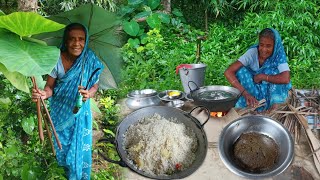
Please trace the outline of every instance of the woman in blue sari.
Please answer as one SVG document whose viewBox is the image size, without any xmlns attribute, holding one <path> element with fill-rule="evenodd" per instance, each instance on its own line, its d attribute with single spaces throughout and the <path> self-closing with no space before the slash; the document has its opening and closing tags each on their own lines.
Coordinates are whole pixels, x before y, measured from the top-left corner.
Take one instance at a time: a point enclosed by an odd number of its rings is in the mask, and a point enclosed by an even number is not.
<svg viewBox="0 0 320 180">
<path fill-rule="evenodd" d="M 258 105 L 258 101 L 265 99 L 266 101 L 266 105 L 257 109 L 257 111 L 268 111 L 276 109 L 281 104 L 285 102 L 288 96 L 288 92 L 291 88 L 290 77 L 290 70 L 288 65 L 286 56 L 279 32 L 271 28 L 265 28 L 259 34 L 259 43 L 249 48 L 246 53 L 241 56 L 238 60 L 230 65 L 224 73 L 227 79 L 235 88 L 239 89 L 242 94 L 235 107 L 242 108 L 248 106 L 254 107 Z"/>
<path fill-rule="evenodd" d="M 93 97 L 98 88 L 97 82 L 103 66 L 92 50 L 88 48 L 88 33 L 86 27 L 77 23 L 72 23 L 65 28 L 63 40 L 60 50 L 61 54 L 57 64 L 49 75 L 43 91 L 33 89 L 32 98 L 36 102 L 40 96 L 44 99 L 49 99 L 50 105 L 50 114 L 63 149 L 59 149 L 55 140 L 54 144 L 56 152 L 56 157 L 59 165 L 65 168 L 69 180 L 90 179 L 91 166 L 92 162 L 91 154 L 92 144 L 92 114 L 90 108 L 90 98 Z M 83 99 L 79 103 L 83 105 L 78 109 L 74 110 L 79 96 L 82 95 Z"/>
</svg>

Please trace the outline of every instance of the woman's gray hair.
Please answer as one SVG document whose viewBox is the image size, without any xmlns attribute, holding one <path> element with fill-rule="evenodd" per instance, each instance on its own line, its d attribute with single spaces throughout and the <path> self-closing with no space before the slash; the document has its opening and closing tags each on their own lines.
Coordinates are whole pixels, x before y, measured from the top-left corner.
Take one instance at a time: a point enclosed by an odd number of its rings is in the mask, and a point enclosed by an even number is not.
<svg viewBox="0 0 320 180">
<path fill-rule="evenodd" d="M 273 32 L 270 28 L 266 28 L 262 30 L 259 34 L 259 39 L 262 37 L 272 38 L 270 39 L 275 40 L 275 36 Z"/>
</svg>

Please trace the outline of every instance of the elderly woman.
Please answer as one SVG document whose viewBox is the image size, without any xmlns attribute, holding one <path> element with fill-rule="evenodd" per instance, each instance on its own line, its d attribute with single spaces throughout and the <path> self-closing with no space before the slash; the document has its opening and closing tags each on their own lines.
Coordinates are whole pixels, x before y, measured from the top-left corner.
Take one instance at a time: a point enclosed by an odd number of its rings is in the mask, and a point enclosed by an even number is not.
<svg viewBox="0 0 320 180">
<path fill-rule="evenodd" d="M 33 89 L 32 98 L 36 102 L 41 95 L 42 100 L 49 98 L 51 113 L 51 117 L 63 149 L 59 149 L 55 140 L 55 146 L 58 164 L 64 167 L 67 173 L 68 179 L 90 179 L 91 166 L 92 162 L 91 156 L 92 144 L 92 114 L 90 108 L 89 98 L 93 97 L 98 88 L 97 82 L 103 66 L 92 50 L 88 49 L 88 33 L 86 28 L 82 24 L 74 23 L 69 25 L 65 28 L 63 40 L 60 50 L 61 54 L 57 64 L 49 75 L 45 86 L 43 90 L 39 90 Z M 80 109 L 75 109 L 77 104 Z M 81 103 L 81 96 L 83 101 Z M 88 88 L 83 88 L 83 86 Z"/>
<path fill-rule="evenodd" d="M 291 87 L 290 78 L 290 70 L 288 65 L 286 56 L 279 32 L 271 28 L 265 28 L 259 34 L 259 43 L 249 48 L 246 53 L 241 56 L 238 60 L 230 65 L 226 70 L 224 74 L 227 79 L 235 88 L 239 89 L 242 94 L 235 107 L 242 108 L 248 106 L 253 107 L 257 105 L 259 100 L 264 99 L 266 100 L 266 106 L 257 109 L 257 111 L 273 110 L 278 107 L 278 105 L 285 102 L 288 96 L 288 92 Z"/>
</svg>

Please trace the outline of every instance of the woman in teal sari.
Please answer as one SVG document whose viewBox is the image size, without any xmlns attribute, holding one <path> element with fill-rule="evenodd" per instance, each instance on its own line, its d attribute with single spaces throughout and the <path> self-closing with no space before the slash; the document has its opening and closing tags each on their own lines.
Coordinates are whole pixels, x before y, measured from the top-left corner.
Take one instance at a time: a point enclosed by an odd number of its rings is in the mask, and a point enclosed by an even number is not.
<svg viewBox="0 0 320 180">
<path fill-rule="evenodd" d="M 224 73 L 227 79 L 235 88 L 239 89 L 242 95 L 235 106 L 241 108 L 248 106 L 255 107 L 260 100 L 265 99 L 267 104 L 264 107 L 258 108 L 257 111 L 269 111 L 277 108 L 279 104 L 284 103 L 288 96 L 288 92 L 291 87 L 290 78 L 290 70 L 288 65 L 286 56 L 279 32 L 271 28 L 266 28 L 259 33 L 259 43 L 249 48 L 246 53 L 241 56 L 238 60 L 230 65 Z"/>
<path fill-rule="evenodd" d="M 97 82 L 103 66 L 92 50 L 88 48 L 88 33 L 86 28 L 82 24 L 74 23 L 69 25 L 65 28 L 63 40 L 60 50 L 61 54 L 57 64 L 48 77 L 44 90 L 37 91 L 33 89 L 32 99 L 36 102 L 40 96 L 44 99 L 49 99 L 50 105 L 50 114 L 63 149 L 58 148 L 56 141 L 55 142 L 56 157 L 59 165 L 64 167 L 70 180 L 90 179 L 91 166 L 92 162 L 91 154 L 92 144 L 92 114 L 90 108 L 90 98 L 93 97 L 98 88 Z M 81 108 L 74 110 L 80 93 L 84 100 L 77 103 L 82 104 Z"/>
</svg>

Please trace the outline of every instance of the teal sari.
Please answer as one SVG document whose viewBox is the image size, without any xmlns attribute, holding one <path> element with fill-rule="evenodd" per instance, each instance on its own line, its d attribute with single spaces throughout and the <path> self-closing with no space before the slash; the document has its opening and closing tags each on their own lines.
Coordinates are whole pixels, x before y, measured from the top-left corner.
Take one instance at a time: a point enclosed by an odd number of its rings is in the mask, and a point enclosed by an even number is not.
<svg viewBox="0 0 320 180">
<path fill-rule="evenodd" d="M 274 75 L 279 74 L 278 66 L 283 63 L 286 63 L 287 61 L 286 55 L 282 43 L 280 35 L 275 29 L 270 28 L 273 32 L 275 37 L 275 41 L 273 53 L 264 63 L 261 68 L 256 71 L 254 71 L 248 67 L 243 67 L 238 70 L 236 74 L 237 78 L 241 84 L 251 95 L 255 97 L 258 101 L 264 99 L 266 100 L 266 105 L 257 109 L 257 111 L 264 111 L 270 108 L 274 104 L 280 104 L 285 102 L 288 96 L 288 90 L 292 88 L 291 82 L 287 84 L 275 84 L 263 81 L 260 83 L 255 83 L 253 79 L 254 75 L 261 74 Z M 242 108 L 247 106 L 245 98 L 242 95 L 237 102 L 235 107 Z M 258 48 L 258 45 L 255 45 L 250 48 Z"/>
<path fill-rule="evenodd" d="M 61 79 L 57 79 L 53 94 L 50 100 L 51 117 L 63 149 L 58 148 L 56 141 L 53 142 L 56 150 L 56 157 L 59 165 L 64 167 L 67 171 L 68 179 L 72 180 L 90 179 L 91 168 L 92 160 L 91 156 L 92 144 L 92 114 L 90 108 L 90 98 L 85 102 L 76 114 L 72 113 L 75 106 L 78 93 L 78 85 L 87 86 L 88 90 L 96 83 L 103 68 L 102 64 L 94 53 L 88 47 L 88 33 L 86 29 L 86 43 L 83 51 L 70 69 Z M 61 51 L 65 49 L 64 42 L 61 47 Z M 92 79 L 88 82 L 89 78 L 93 74 Z M 95 72 L 97 73 L 92 73 L 99 68 L 101 69 Z"/>
</svg>

